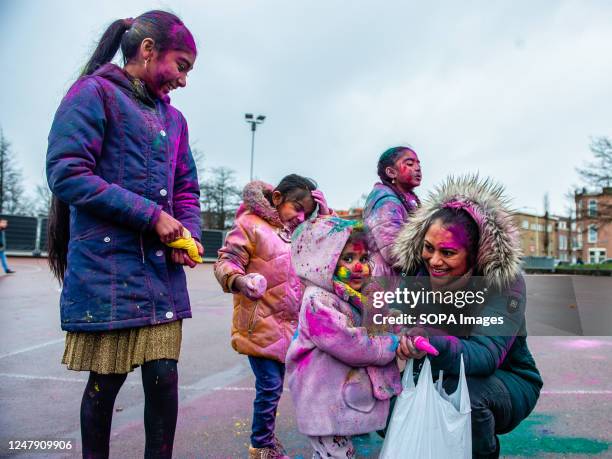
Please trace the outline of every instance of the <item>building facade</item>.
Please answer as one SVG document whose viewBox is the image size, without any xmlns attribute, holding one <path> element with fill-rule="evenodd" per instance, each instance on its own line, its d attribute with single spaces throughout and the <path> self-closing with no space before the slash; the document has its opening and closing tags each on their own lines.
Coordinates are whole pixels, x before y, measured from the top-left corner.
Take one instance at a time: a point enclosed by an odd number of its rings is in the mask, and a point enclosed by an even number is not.
<svg viewBox="0 0 612 459">
<path fill-rule="evenodd" d="M 557 260 L 564 261 L 571 261 L 570 236 L 570 227 L 569 218 L 555 215 L 544 216 L 525 212 L 516 212 L 513 216 L 518 229 L 523 255 L 526 256 L 551 257 Z"/>
<path fill-rule="evenodd" d="M 589 192 L 585 189 L 576 192 L 574 196 L 576 213 L 575 224 L 575 245 L 576 257 L 589 264 L 600 263 L 607 259 L 612 257 L 612 187 L 605 187 L 599 192 Z"/>
</svg>

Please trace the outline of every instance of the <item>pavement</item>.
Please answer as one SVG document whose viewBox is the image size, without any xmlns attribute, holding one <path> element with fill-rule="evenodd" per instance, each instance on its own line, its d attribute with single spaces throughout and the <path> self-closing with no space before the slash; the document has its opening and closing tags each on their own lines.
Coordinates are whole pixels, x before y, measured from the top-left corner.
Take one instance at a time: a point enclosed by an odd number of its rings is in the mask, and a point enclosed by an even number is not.
<svg viewBox="0 0 612 459">
<path fill-rule="evenodd" d="M 535 331 L 545 336 L 529 336 L 528 342 L 545 382 L 541 396 L 534 412 L 514 431 L 501 437 L 502 456 L 511 458 L 552 457 L 612 457 L 612 343 L 610 321 L 612 314 L 612 278 L 590 278 L 579 276 L 578 281 L 565 279 L 556 282 L 572 283 L 576 304 L 568 304 L 566 294 L 554 301 L 544 301 L 556 297 L 551 278 L 529 280 L 528 322 L 532 319 Z M 8 258 L 16 274 L 0 276 L 0 310 L 3 331 L 0 336 L 0 457 L 80 457 L 79 406 L 87 374 L 67 370 L 61 363 L 64 333 L 59 329 L 59 286 L 52 278 L 44 259 Z M 175 458 L 247 458 L 254 391 L 254 380 L 246 358 L 235 353 L 230 347 L 231 296 L 222 292 L 212 274 L 212 265 L 205 264 L 187 272 L 194 319 L 184 321 L 183 342 L 179 367 L 180 403 L 174 454 Z M 129 376 L 116 401 L 111 442 L 111 458 L 143 458 L 144 444 L 143 410 L 144 404 L 139 369 Z M 285 391 L 280 404 L 277 423 L 277 434 L 293 458 L 308 458 L 311 454 L 306 437 L 297 431 L 294 411 L 289 394 Z M 70 440 L 74 446 L 71 451 L 26 453 L 8 450 L 9 440 Z M 571 336 L 573 325 L 562 322 L 550 325 L 555 309 L 571 315 L 574 308 L 588 313 L 580 315 L 582 336 Z M 377 457 L 383 442 L 375 435 L 356 440 L 359 457 Z"/>
</svg>

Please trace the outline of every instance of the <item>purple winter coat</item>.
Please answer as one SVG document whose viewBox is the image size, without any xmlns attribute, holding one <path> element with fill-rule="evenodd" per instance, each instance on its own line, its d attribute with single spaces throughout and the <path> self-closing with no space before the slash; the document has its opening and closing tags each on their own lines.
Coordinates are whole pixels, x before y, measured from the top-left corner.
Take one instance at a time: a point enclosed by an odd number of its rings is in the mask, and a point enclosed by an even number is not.
<svg viewBox="0 0 612 459">
<path fill-rule="evenodd" d="M 168 249 L 154 232 L 153 228 L 162 210 L 174 216 L 197 238 L 200 234 L 199 189 L 195 164 L 188 143 L 187 124 L 181 113 L 169 104 L 169 100 L 152 99 L 144 91 L 137 91 L 126 73 L 115 65 L 107 63 L 90 76 L 82 77 L 72 86 L 58 108 L 49 136 L 47 159 L 47 177 L 50 188 L 55 195 L 70 206 L 70 237 L 67 266 L 60 303 L 62 329 L 69 331 L 94 331 L 146 326 L 192 317 L 183 267 L 171 262 Z"/>
<path fill-rule="evenodd" d="M 392 254 L 392 247 L 403 225 L 409 218 L 409 212 L 394 191 L 388 186 L 382 183 L 376 183 L 366 200 L 364 208 L 364 222 L 369 235 L 370 258 L 374 266 L 372 276 L 391 276 L 395 275 L 393 268 L 394 260 Z M 415 206 L 411 211 L 416 210 L 417 206 L 416 201 L 408 201 Z"/>
<path fill-rule="evenodd" d="M 395 358 L 398 341 L 396 335 L 370 336 L 365 327 L 360 327 L 363 313 L 333 293 L 332 279 L 339 256 L 352 230 L 345 220 L 333 217 L 305 222 L 295 231 L 292 243 L 292 262 L 297 273 L 306 285 L 298 325 L 298 330 L 289 348 L 286 359 L 288 382 L 296 411 L 298 428 L 303 433 L 310 436 L 349 435 L 371 432 L 385 426 L 389 410 L 389 398 L 401 392 L 400 377 Z"/>
</svg>

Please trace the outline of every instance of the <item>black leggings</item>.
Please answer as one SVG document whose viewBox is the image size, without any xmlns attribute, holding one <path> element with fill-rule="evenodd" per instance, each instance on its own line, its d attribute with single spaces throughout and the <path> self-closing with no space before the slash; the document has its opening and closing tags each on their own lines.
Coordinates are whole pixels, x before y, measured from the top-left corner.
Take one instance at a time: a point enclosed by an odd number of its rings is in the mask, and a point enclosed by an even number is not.
<svg viewBox="0 0 612 459">
<path fill-rule="evenodd" d="M 144 363 L 141 368 L 145 400 L 144 420 L 146 437 L 145 450 L 145 458 L 171 458 L 178 411 L 178 384 L 177 361 L 168 359 L 161 359 Z M 83 395 L 81 407 L 81 427 L 83 458 L 108 458 L 110 434 L 114 403 L 117 395 L 128 374 L 115 374 L 105 375 L 91 372 Z"/>
</svg>

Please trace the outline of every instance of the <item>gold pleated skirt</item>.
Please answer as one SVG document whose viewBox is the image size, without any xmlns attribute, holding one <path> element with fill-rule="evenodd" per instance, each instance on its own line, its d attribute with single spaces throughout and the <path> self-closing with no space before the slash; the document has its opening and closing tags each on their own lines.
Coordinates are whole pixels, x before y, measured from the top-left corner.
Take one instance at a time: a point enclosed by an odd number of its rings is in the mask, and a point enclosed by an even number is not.
<svg viewBox="0 0 612 459">
<path fill-rule="evenodd" d="M 178 361 L 179 357 L 182 338 L 182 320 L 178 320 L 169 323 L 103 332 L 67 332 L 66 336 L 65 349 L 62 361 L 70 370 L 81 371 L 91 371 L 101 374 L 126 374 L 146 362 L 161 359 L 172 359 Z"/>
</svg>

